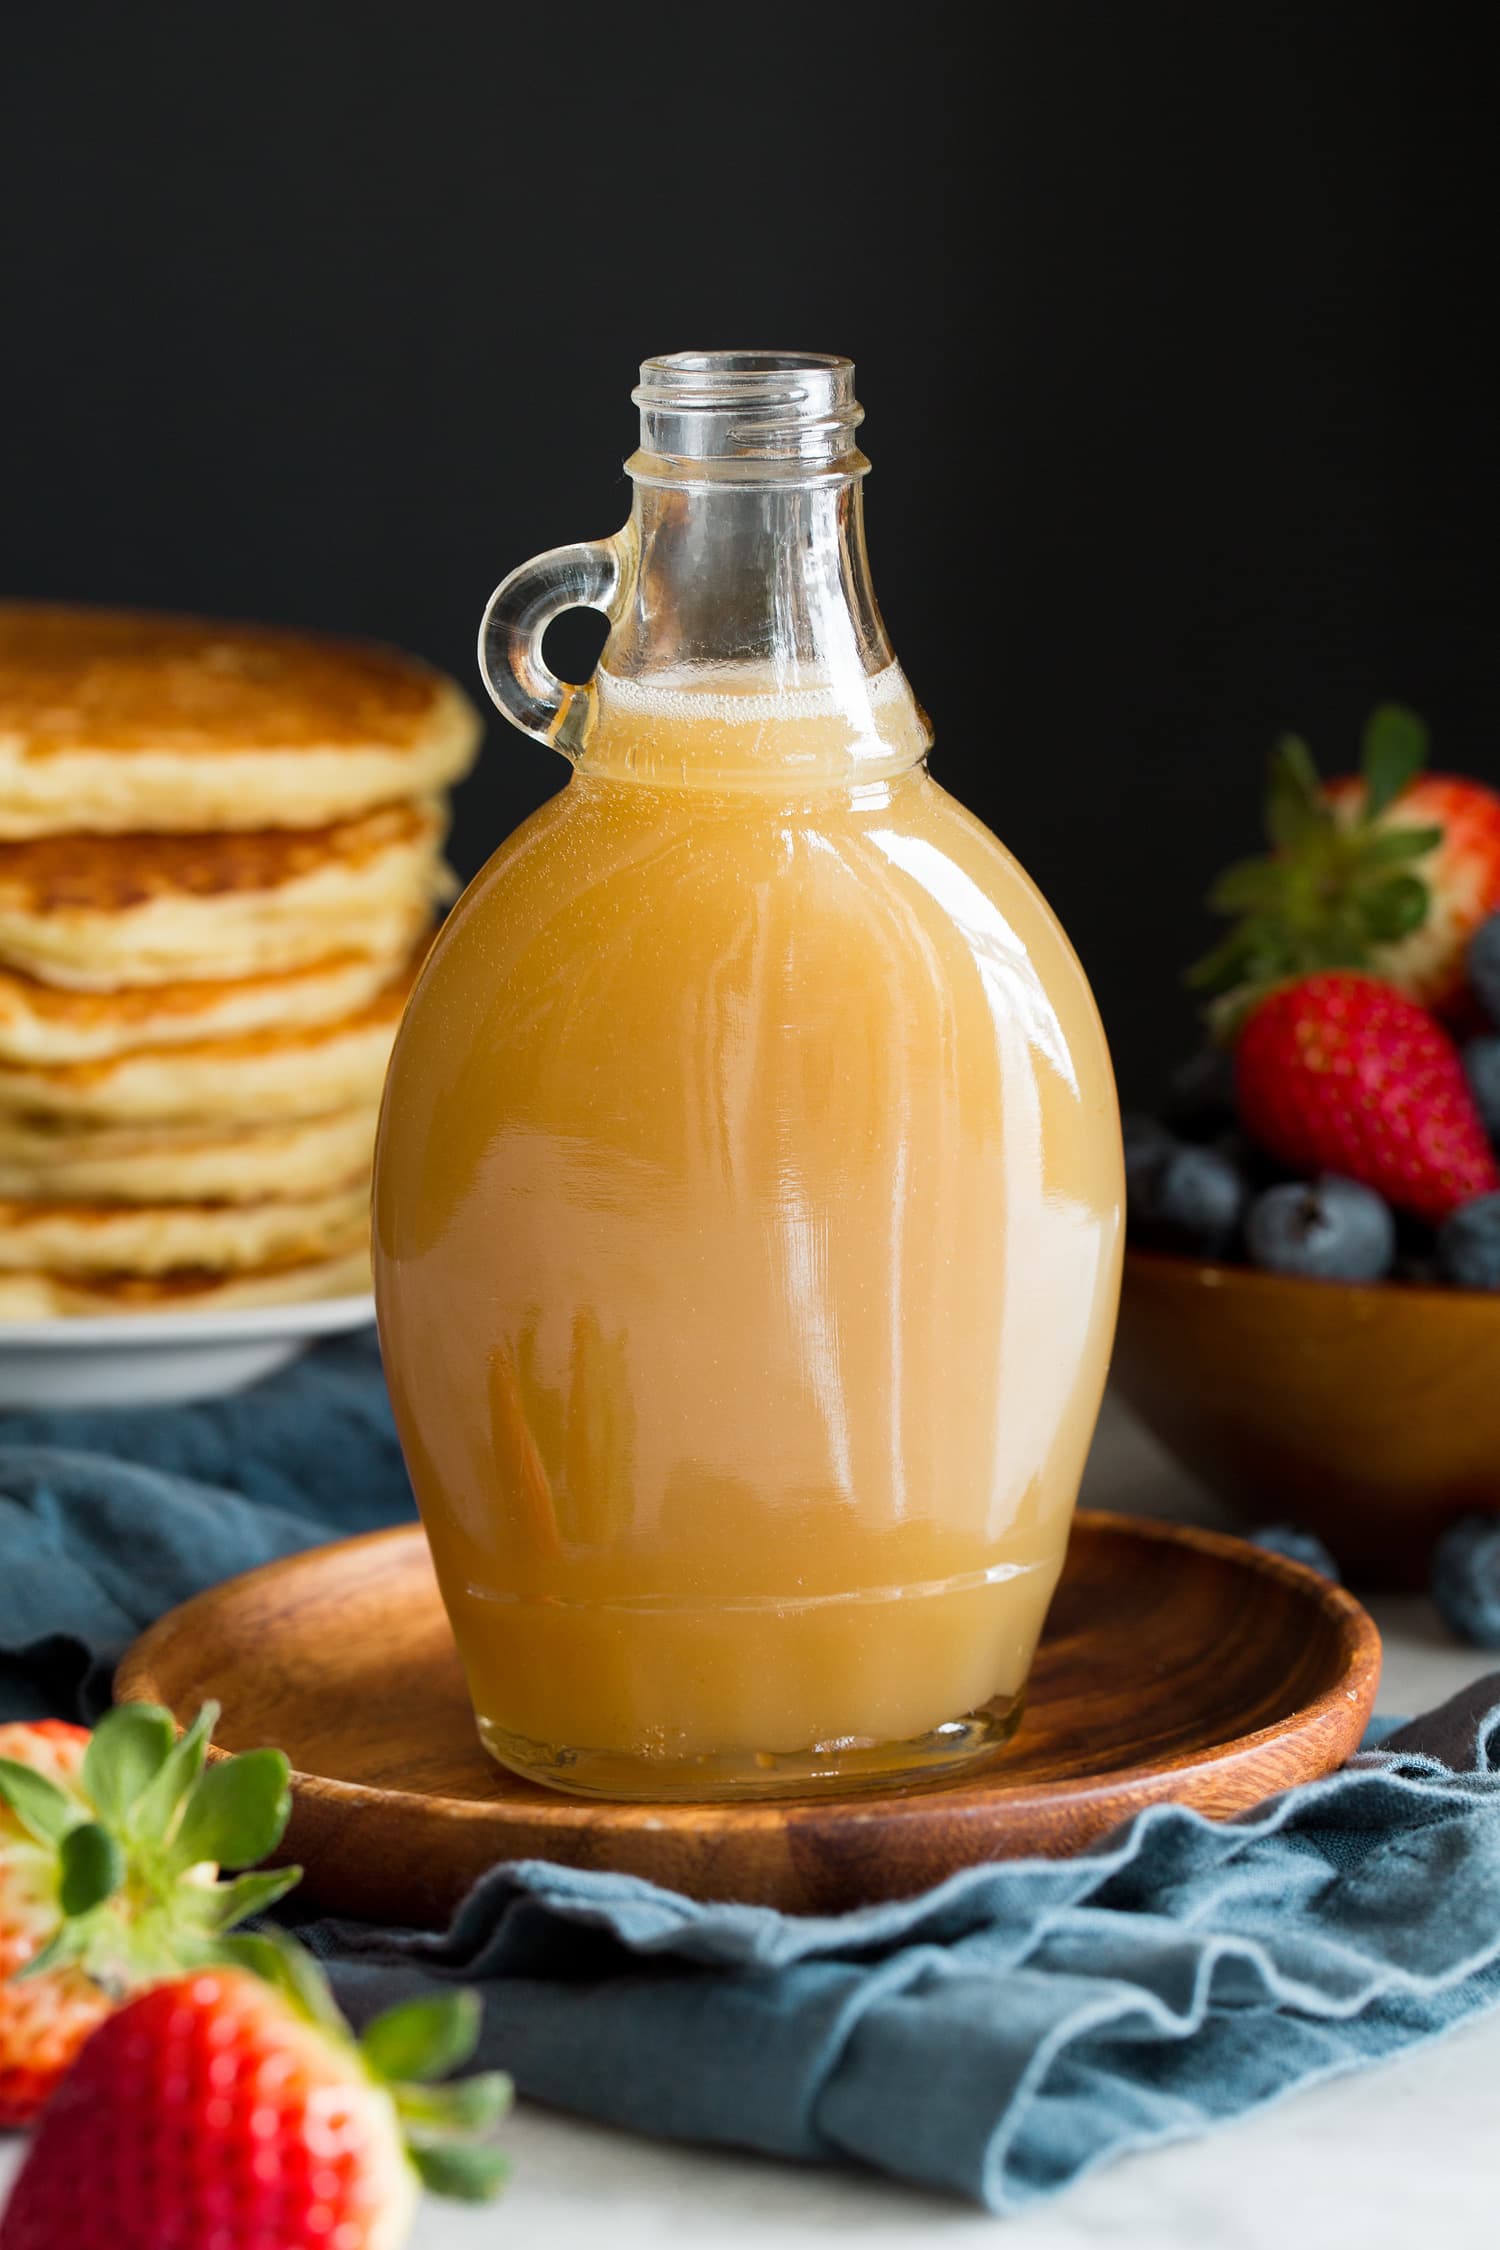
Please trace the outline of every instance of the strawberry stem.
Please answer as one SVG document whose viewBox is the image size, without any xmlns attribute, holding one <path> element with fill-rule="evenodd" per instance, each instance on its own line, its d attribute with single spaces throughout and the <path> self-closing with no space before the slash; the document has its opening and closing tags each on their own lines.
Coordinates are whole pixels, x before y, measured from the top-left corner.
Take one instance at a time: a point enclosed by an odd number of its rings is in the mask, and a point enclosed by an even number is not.
<svg viewBox="0 0 1500 2250">
<path fill-rule="evenodd" d="M 1219 1032 L 1233 1032 L 1250 1006 L 1274 985 L 1319 970 L 1372 969 L 1382 946 L 1394 945 L 1425 924 L 1432 896 L 1419 864 L 1444 840 L 1442 828 L 1382 822 L 1423 767 L 1428 731 L 1416 714 L 1392 704 L 1373 711 L 1364 729 L 1361 782 L 1352 792 L 1325 790 L 1307 744 L 1298 736 L 1283 736 L 1270 755 L 1266 799 L 1267 854 L 1234 863 L 1222 873 L 1207 897 L 1211 911 L 1233 918 L 1228 933 L 1187 972 L 1187 983 L 1210 998 L 1209 1018 Z"/>
</svg>

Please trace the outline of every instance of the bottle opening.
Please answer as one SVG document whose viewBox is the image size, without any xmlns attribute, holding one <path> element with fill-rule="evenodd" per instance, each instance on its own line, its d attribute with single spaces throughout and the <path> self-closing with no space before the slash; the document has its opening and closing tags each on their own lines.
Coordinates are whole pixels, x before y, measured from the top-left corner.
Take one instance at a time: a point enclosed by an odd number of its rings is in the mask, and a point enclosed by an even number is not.
<svg viewBox="0 0 1500 2250">
<path fill-rule="evenodd" d="M 641 412 L 641 453 L 631 465 L 633 474 L 649 473 L 650 462 L 736 463 L 743 473 L 755 475 L 754 463 L 797 463 L 809 470 L 859 475 L 868 464 L 854 446 L 853 435 L 864 416 L 854 394 L 854 363 L 839 355 L 804 352 L 729 350 L 666 354 L 645 360 L 633 398 Z"/>
<path fill-rule="evenodd" d="M 724 388 L 742 393 L 756 387 L 755 378 L 769 376 L 809 376 L 842 381 L 852 394 L 853 362 L 840 355 L 800 352 L 734 350 L 715 352 L 684 352 L 654 356 L 641 364 L 642 389 L 692 389 L 700 378 L 712 377 Z"/>
</svg>

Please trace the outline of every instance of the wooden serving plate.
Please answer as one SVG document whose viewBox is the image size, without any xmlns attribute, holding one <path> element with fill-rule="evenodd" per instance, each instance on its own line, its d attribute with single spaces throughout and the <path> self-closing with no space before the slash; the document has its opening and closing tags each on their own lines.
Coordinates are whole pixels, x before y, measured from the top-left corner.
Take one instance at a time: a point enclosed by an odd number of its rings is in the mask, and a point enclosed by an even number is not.
<svg viewBox="0 0 1500 2250">
<path fill-rule="evenodd" d="M 1014 1742 L 974 1778 L 879 1795 L 752 1804 L 611 1805 L 567 1797 L 506 1775 L 481 1750 L 421 1530 L 403 1527 L 287 1558 L 203 1593 L 161 1620 L 130 1649 L 115 1678 L 116 1695 L 164 1704 L 185 1724 L 208 1696 L 222 1703 L 221 1750 L 280 1744 L 294 1765 L 294 1809 L 283 1856 L 303 1863 L 308 1900 L 352 1914 L 430 1926 L 442 1923 L 476 1877 L 497 1860 L 538 1857 L 578 1867 L 624 1870 L 691 1894 L 818 1913 L 918 1891 L 959 1867 L 1003 1856 L 1074 1853 L 1147 1804 L 1171 1798 L 1224 1817 L 1338 1765 L 1358 1744 L 1377 1690 L 1381 1650 L 1375 1624 L 1348 1593 L 1297 1566 L 1218 1534 L 1105 1514 L 1081 1513 L 1033 1675 L 1028 1713 Z"/>
</svg>

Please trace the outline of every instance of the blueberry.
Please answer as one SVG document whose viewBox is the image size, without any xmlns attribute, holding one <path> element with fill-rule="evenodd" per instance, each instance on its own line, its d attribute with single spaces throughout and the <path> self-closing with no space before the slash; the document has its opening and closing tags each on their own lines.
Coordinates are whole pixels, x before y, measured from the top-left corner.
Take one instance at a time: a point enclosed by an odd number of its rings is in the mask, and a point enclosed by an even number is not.
<svg viewBox="0 0 1500 2250">
<path fill-rule="evenodd" d="M 1483 1649 L 1500 1649 L 1500 1516 L 1470 1515 L 1456 1520 L 1441 1535 L 1434 1550 L 1431 1568 L 1431 1595 L 1444 1622 L 1457 1637 Z"/>
<path fill-rule="evenodd" d="M 1493 1023 L 1500 1027 L 1500 913 L 1496 913 L 1481 924 L 1470 941 L 1467 957 L 1468 982 Z"/>
<path fill-rule="evenodd" d="M 1473 1199 L 1449 1215 L 1438 1232 L 1436 1249 L 1437 1265 L 1442 1279 L 1458 1287 L 1475 1290 L 1500 1290 L 1500 1191 Z"/>
<path fill-rule="evenodd" d="M 1208 1045 L 1172 1072 L 1164 1113 L 1167 1124 L 1185 1139 L 1209 1141 L 1234 1124 L 1235 1110 L 1233 1060 L 1230 1050 Z"/>
<path fill-rule="evenodd" d="M 1463 1050 L 1463 1063 L 1473 1097 L 1487 1132 L 1492 1140 L 1500 1142 L 1500 1034 L 1470 1040 Z"/>
<path fill-rule="evenodd" d="M 1226 1155 L 1212 1149 L 1174 1143 L 1168 1149 L 1139 1164 L 1131 1202 L 1131 1218 L 1144 1239 L 1158 1247 L 1212 1255 L 1223 1252 L 1235 1237 L 1246 1199 L 1246 1187 L 1237 1166 Z"/>
<path fill-rule="evenodd" d="M 1340 1577 L 1339 1568 L 1331 1552 L 1316 1535 L 1289 1525 L 1276 1524 L 1264 1527 L 1250 1534 L 1250 1544 L 1304 1565 L 1337 1583 Z"/>
<path fill-rule="evenodd" d="M 1396 1248 L 1396 1224 L 1388 1204 L 1374 1191 L 1340 1176 L 1326 1173 L 1313 1183 L 1287 1183 L 1267 1189 L 1253 1201 L 1246 1222 L 1246 1244 L 1250 1259 L 1255 1265 L 1281 1273 L 1332 1280 L 1366 1282 L 1380 1279 L 1390 1271 Z"/>
</svg>

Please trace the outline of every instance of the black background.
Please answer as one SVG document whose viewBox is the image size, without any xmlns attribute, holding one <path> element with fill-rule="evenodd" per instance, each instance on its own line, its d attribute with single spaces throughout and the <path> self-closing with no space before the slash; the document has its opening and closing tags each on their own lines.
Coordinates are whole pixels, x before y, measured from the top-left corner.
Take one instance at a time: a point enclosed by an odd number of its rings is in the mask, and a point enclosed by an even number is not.
<svg viewBox="0 0 1500 2250">
<path fill-rule="evenodd" d="M 6 10 L 0 96 L 0 574 L 8 591 L 251 615 L 369 633 L 417 648 L 474 686 L 473 630 L 493 581 L 531 552 L 622 521 L 635 363 L 651 351 L 741 345 L 842 350 L 856 357 L 875 474 L 867 490 L 875 578 L 898 651 L 939 729 L 934 771 L 1010 842 L 1055 902 L 1094 977 L 1128 1093 L 1147 1091 L 1188 1035 L 1175 973 L 1206 935 L 1196 902 L 1213 867 L 1251 845 L 1261 759 L 1275 729 L 1299 725 L 1332 768 L 1349 759 L 1367 705 L 1397 695 L 1429 714 L 1441 761 L 1500 780 L 1495 669 L 1497 478 L 1491 81 L 1474 46 L 1488 11 L 1455 7 L 993 4 L 987 9 L 462 4 L 54 5 Z M 498 727 L 460 806 L 456 853 L 466 872 L 564 776 L 560 763 Z"/>
</svg>

